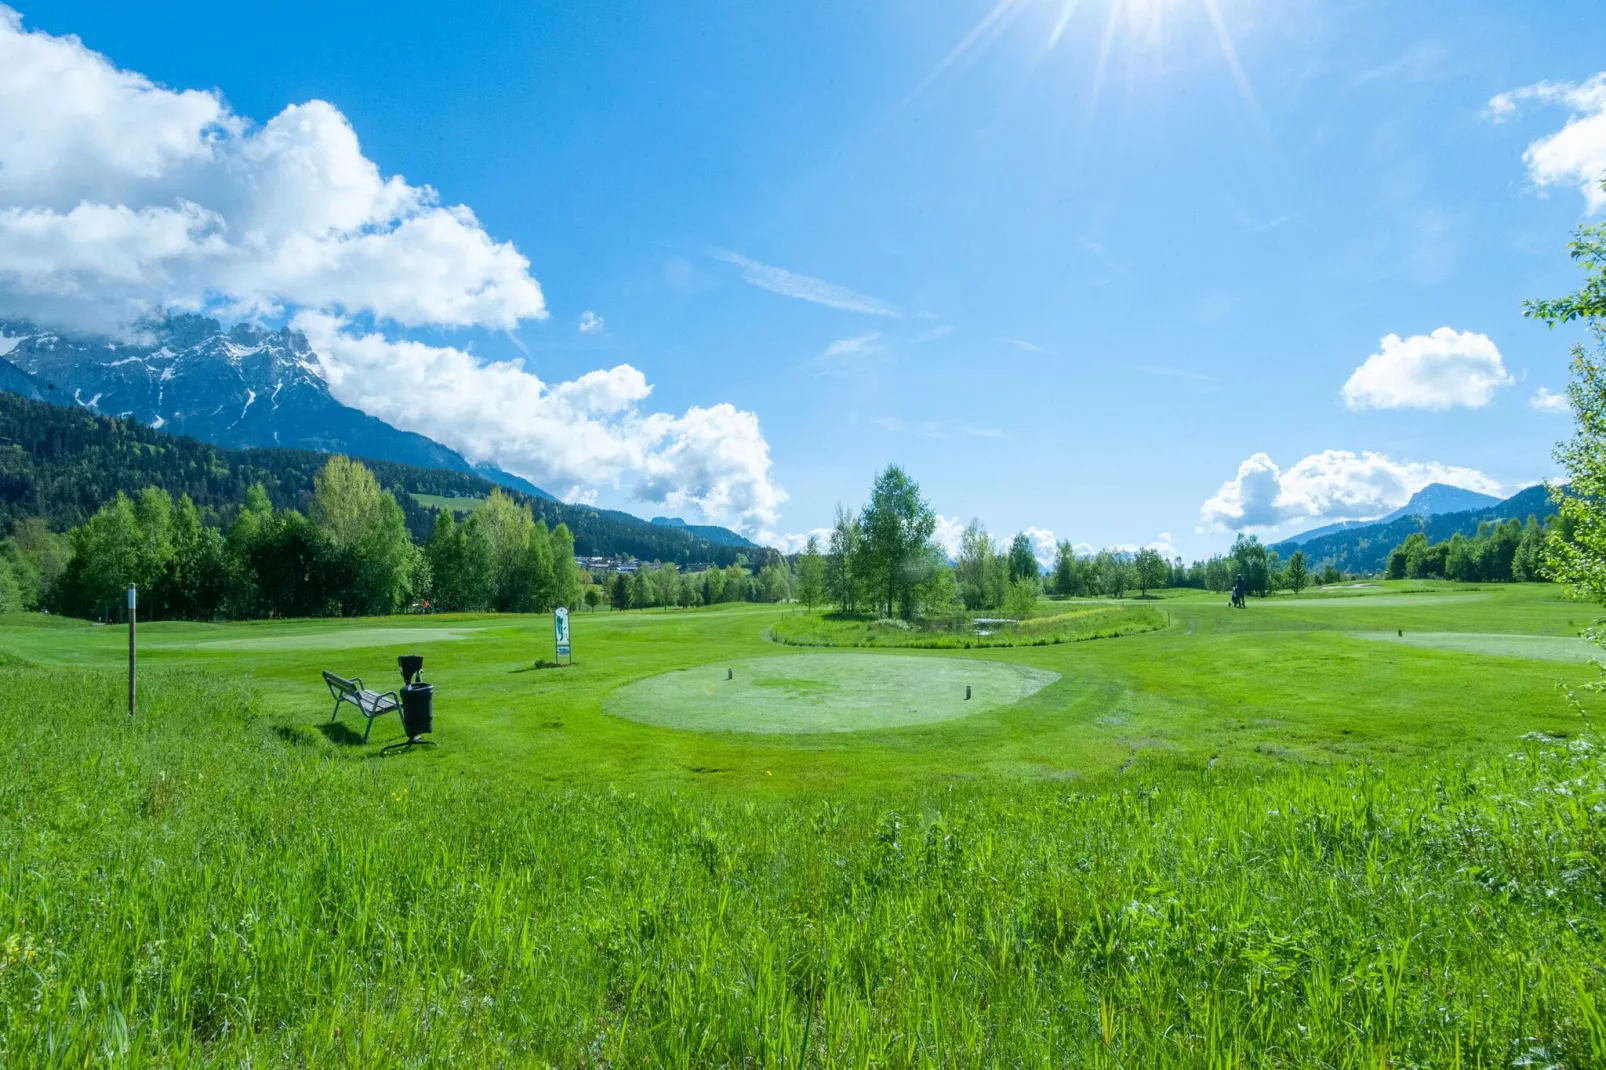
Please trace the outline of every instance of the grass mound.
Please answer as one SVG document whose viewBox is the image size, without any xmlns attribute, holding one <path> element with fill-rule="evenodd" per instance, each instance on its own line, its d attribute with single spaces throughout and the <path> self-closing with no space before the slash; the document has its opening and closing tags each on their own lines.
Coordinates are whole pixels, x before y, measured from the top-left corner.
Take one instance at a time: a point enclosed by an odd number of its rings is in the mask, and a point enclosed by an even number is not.
<svg viewBox="0 0 1606 1070">
<path fill-rule="evenodd" d="M 939 649 L 964 649 L 1050 645 L 1114 637 L 1165 628 L 1166 616 L 1152 607 L 1116 603 L 1094 605 L 1014 622 L 999 622 L 976 625 L 976 619 L 990 614 L 971 614 L 924 621 L 878 620 L 832 613 L 794 613 L 783 618 L 770 629 L 770 637 L 778 642 L 795 646 Z"/>
<path fill-rule="evenodd" d="M 151 673 L 141 720 L 129 725 L 117 675 L 20 668 L 0 696 L 0 1002 L 0 1060 L 12 1064 L 747 1066 L 984 1065 L 1600 1065 L 1606 1054 L 1601 946 L 1606 918 L 1606 764 L 1593 741 L 1536 738 L 1492 759 L 1391 764 L 1216 781 L 1163 775 L 1097 789 L 1024 782 L 826 798 L 731 798 L 590 788 L 543 792 L 516 779 L 457 775 L 425 753 L 388 760 L 341 759 L 271 729 L 250 693 L 223 676 Z"/>
<path fill-rule="evenodd" d="M 617 716 L 660 726 L 702 731 L 773 733 L 845 732 L 892 729 L 961 718 L 1021 700 L 1060 678 L 1058 673 L 992 661 L 970 659 L 848 653 L 805 653 L 776 655 L 714 664 L 652 676 L 621 688 L 605 699 L 604 710 Z"/>
</svg>

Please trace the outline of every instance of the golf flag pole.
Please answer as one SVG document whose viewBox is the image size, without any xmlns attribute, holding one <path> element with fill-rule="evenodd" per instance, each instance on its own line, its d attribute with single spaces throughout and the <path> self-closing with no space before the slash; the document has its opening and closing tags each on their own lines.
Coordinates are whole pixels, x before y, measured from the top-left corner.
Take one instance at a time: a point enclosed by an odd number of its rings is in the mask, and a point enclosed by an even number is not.
<svg viewBox="0 0 1606 1070">
<path fill-rule="evenodd" d="M 136 706 L 136 636 L 137 598 L 135 585 L 129 584 L 127 592 L 129 659 L 128 688 L 128 711 L 130 719 L 134 718 Z"/>
</svg>

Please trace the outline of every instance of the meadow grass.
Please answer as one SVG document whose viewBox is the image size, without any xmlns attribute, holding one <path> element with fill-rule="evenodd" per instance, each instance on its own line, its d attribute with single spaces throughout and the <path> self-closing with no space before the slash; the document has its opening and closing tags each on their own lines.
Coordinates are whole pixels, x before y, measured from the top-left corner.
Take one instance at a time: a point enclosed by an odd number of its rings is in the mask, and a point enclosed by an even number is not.
<svg viewBox="0 0 1606 1070">
<path fill-rule="evenodd" d="M 0 626 L 0 1065 L 171 1064 L 235 1065 L 1124 1066 L 1598 1065 L 1605 1061 L 1606 783 L 1598 742 L 1554 691 L 1592 676 L 1591 667 L 1483 651 L 1408 647 L 1352 637 L 1389 628 L 1565 637 L 1594 616 L 1549 588 L 1445 589 L 1280 601 L 1234 612 L 1201 595 L 1166 595 L 1173 627 L 1105 642 L 940 655 L 998 660 L 1062 675 L 1028 699 L 960 720 L 900 730 L 781 736 L 677 731 L 610 716 L 604 699 L 632 681 L 737 655 L 805 657 L 762 638 L 790 609 L 767 607 L 577 617 L 575 668 L 535 670 L 547 617 L 151 626 L 139 718 L 128 722 L 118 664 L 126 632 L 39 617 L 6 618 Z M 437 749 L 380 757 L 394 724 L 362 748 L 348 720 L 329 726 L 317 666 L 382 678 L 413 648 L 439 687 Z M 386 632 L 384 647 L 330 645 L 344 629 Z M 468 639 L 407 641 L 410 629 L 478 628 Z M 305 645 L 207 646 L 301 636 Z"/>
<path fill-rule="evenodd" d="M 450 509 L 459 516 L 477 511 L 487 499 L 473 496 L 456 497 L 412 492 L 411 497 L 422 506 L 433 509 Z"/>
</svg>

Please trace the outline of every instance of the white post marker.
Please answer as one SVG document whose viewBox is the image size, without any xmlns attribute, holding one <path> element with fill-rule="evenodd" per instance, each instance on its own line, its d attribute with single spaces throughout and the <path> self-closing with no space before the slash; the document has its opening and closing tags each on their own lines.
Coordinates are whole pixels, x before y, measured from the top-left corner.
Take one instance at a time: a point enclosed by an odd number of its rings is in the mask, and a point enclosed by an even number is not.
<svg viewBox="0 0 1606 1070">
<path fill-rule="evenodd" d="M 567 658 L 572 665 L 572 655 L 570 637 L 569 612 L 567 608 L 559 606 L 555 611 L 554 616 L 556 660 Z"/>
<path fill-rule="evenodd" d="M 136 626 L 137 606 L 136 587 L 130 583 L 127 593 L 129 656 L 128 697 L 128 710 L 130 718 L 134 718 L 136 705 Z"/>
</svg>

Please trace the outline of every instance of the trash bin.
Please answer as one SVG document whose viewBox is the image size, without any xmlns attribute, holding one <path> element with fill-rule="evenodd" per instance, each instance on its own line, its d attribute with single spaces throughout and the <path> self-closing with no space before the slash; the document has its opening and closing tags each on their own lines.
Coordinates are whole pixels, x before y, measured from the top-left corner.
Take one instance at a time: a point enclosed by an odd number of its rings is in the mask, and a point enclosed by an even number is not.
<svg viewBox="0 0 1606 1070">
<path fill-rule="evenodd" d="M 428 683 L 410 683 L 402 688 L 401 693 L 403 728 L 410 740 L 432 731 L 432 713 L 433 685 Z"/>
</svg>

